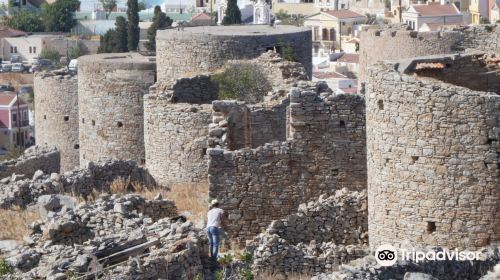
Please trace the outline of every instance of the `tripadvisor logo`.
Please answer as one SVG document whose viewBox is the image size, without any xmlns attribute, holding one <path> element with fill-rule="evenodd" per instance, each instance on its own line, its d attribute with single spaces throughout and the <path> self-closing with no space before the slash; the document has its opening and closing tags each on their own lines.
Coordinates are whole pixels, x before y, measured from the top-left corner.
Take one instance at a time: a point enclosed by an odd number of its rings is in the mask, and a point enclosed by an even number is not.
<svg viewBox="0 0 500 280">
<path fill-rule="evenodd" d="M 388 244 L 385 244 L 378 247 L 375 253 L 375 257 L 377 262 L 382 266 L 391 266 L 395 264 L 399 257 L 403 261 L 411 261 L 416 263 L 424 261 L 443 261 L 447 260 L 464 261 L 468 261 L 481 260 L 481 252 L 477 251 L 459 251 L 458 249 L 452 250 L 448 250 L 444 249 L 440 251 L 426 251 L 428 252 L 414 250 L 410 250 L 400 249 L 399 252 L 393 246 Z"/>
<path fill-rule="evenodd" d="M 395 264 L 397 260 L 397 252 L 395 248 L 391 245 L 387 244 L 385 244 L 378 247 L 375 253 L 375 257 L 377 262 L 382 266 L 391 266 Z"/>
</svg>

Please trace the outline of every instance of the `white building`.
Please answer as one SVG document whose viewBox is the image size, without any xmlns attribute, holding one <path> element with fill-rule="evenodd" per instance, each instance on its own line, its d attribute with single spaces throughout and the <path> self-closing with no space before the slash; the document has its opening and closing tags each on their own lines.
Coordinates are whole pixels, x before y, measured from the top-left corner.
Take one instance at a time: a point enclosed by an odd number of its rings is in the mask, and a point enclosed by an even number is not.
<svg viewBox="0 0 500 280">
<path fill-rule="evenodd" d="M 252 20 L 254 13 L 254 2 L 251 0 L 238 0 L 237 4 L 240 10 L 241 14 L 242 23 L 248 23 L 252 22 Z M 216 3 L 216 7 L 218 19 L 217 24 L 222 24 L 222 21 L 225 15 L 225 12 L 227 8 L 227 5 L 228 1 L 226 0 L 218 0 Z"/>
<path fill-rule="evenodd" d="M 253 23 L 256 24 L 270 24 L 271 18 L 271 10 L 269 4 L 268 4 L 263 0 L 258 0 L 254 5 L 253 19 Z"/>
<path fill-rule="evenodd" d="M 402 15 L 402 19 L 404 23 L 408 24 L 413 30 L 419 31 L 425 23 L 427 26 L 431 26 L 456 25 L 460 25 L 464 23 L 463 14 L 458 10 L 456 6 L 452 4 L 447 4 L 443 5 L 434 3 L 427 4 L 419 4 L 410 6 Z"/>
</svg>

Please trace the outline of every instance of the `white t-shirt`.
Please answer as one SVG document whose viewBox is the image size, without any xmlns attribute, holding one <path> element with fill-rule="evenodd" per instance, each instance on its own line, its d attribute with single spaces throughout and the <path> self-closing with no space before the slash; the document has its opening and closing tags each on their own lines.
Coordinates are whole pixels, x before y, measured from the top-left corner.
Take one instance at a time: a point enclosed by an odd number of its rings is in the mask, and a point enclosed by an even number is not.
<svg viewBox="0 0 500 280">
<path fill-rule="evenodd" d="M 221 227 L 221 220 L 224 213 L 224 212 L 222 209 L 218 208 L 214 208 L 210 210 L 209 210 L 207 214 L 207 228 L 211 226 L 217 227 Z"/>
</svg>

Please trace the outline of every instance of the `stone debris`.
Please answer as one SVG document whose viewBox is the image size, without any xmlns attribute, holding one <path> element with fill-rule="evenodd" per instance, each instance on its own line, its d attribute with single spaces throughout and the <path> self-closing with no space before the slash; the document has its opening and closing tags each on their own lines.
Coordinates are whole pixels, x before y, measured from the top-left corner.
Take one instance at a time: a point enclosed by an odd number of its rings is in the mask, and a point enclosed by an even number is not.
<svg viewBox="0 0 500 280">
<path fill-rule="evenodd" d="M 31 180 L 23 175 L 14 174 L 10 177 L 5 178 L 0 181 L 0 208 L 11 208 L 15 206 L 23 208 L 37 201 L 40 196 L 50 194 L 65 193 L 74 194 L 85 198 L 97 191 L 104 192 L 109 192 L 110 185 L 115 179 L 120 178 L 127 179 L 130 183 L 139 182 L 143 183 L 147 186 L 154 186 L 155 182 L 151 179 L 146 170 L 139 166 L 133 161 L 107 160 L 96 164 L 90 163 L 88 167 L 67 172 L 63 174 L 53 173 L 46 174 L 40 170 L 36 171 Z"/>
<path fill-rule="evenodd" d="M 203 273 L 201 258 L 204 239 L 200 237 L 205 233 L 196 229 L 191 222 L 176 218 L 177 210 L 172 201 L 163 199 L 147 200 L 136 194 L 130 194 L 121 196 L 104 194 L 92 203 L 80 205 L 73 209 L 64 207 L 49 211 L 46 220 L 36 222 L 30 225 L 31 233 L 26 244 L 10 251 L 5 260 L 15 269 L 15 275 L 24 279 L 43 277 L 50 279 L 67 279 L 68 275 L 81 276 L 98 276 L 104 274 L 123 279 L 165 278 L 174 279 L 185 276 L 193 277 L 199 273 Z M 56 197 L 44 198 L 43 201 L 53 201 Z"/>
<path fill-rule="evenodd" d="M 12 175 L 13 174 L 22 174 L 28 177 L 32 177 L 38 169 L 46 173 L 59 172 L 60 168 L 60 152 L 54 147 L 43 145 L 38 146 L 33 146 L 25 150 L 23 154 L 19 158 L 11 160 L 0 162 L 0 178 L 4 178 Z"/>
</svg>

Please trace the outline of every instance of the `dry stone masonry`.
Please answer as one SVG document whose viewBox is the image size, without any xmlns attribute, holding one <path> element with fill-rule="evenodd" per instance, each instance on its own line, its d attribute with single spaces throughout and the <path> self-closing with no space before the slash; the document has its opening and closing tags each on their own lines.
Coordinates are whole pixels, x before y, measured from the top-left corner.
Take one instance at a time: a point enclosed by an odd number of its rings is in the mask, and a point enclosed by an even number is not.
<svg viewBox="0 0 500 280">
<path fill-rule="evenodd" d="M 282 54 L 284 48 L 290 48 L 300 63 L 305 67 L 307 75 L 311 78 L 312 70 L 311 33 L 307 27 L 279 26 L 275 28 L 263 25 L 245 25 L 243 26 L 211 26 L 187 28 L 183 30 L 170 29 L 158 31 L 157 39 L 158 81 L 166 81 L 183 75 L 204 72 L 211 72 L 222 68 L 228 60 L 252 59 L 269 50 L 276 50 Z"/>
<path fill-rule="evenodd" d="M 295 272 L 296 273 L 313 275 L 320 271 L 334 270 L 341 264 L 367 255 L 369 250 L 367 245 L 368 239 L 368 212 L 366 191 L 356 192 L 351 192 L 346 189 L 339 190 L 331 197 L 322 196 L 316 201 L 300 205 L 297 213 L 290 215 L 284 219 L 273 221 L 266 230 L 246 246 L 254 255 L 253 268 L 257 271 L 269 271 L 285 273 Z"/>
<path fill-rule="evenodd" d="M 484 65 L 483 55 L 470 54 L 439 57 L 424 57 L 376 65 L 369 70 L 367 80 L 367 129 L 369 216 L 369 231 L 370 245 L 373 249 L 382 244 L 397 244 L 407 239 L 414 245 L 433 245 L 451 248 L 463 248 L 474 249 L 500 241 L 500 97 L 498 93 L 499 71 L 499 60 L 491 60 L 489 65 Z M 496 92 L 477 91 L 496 88 Z M 485 73 L 484 67 L 488 67 L 491 75 Z M 488 75 L 488 81 L 482 79 Z"/>
<path fill-rule="evenodd" d="M 154 58 L 146 57 L 136 53 L 129 53 L 125 54 L 102 54 L 86 56 L 79 58 L 78 84 L 79 114 L 80 163 L 83 167 L 91 161 L 104 160 L 110 158 L 128 160 L 133 160 L 139 163 L 144 163 L 145 158 L 144 143 L 144 121 L 143 96 L 148 93 L 148 89 L 155 81 L 155 65 Z"/>
<path fill-rule="evenodd" d="M 232 151 L 217 148 L 209 149 L 209 195 L 220 200 L 229 214 L 229 220 L 227 230 L 230 236 L 241 242 L 251 239 L 265 228 L 271 221 L 285 217 L 295 210 L 301 202 L 316 199 L 322 194 L 332 194 L 337 190 L 345 187 L 351 190 L 361 190 L 366 188 L 365 118 L 364 99 L 356 95 L 334 95 L 325 83 L 311 84 L 300 82 L 298 86 L 290 91 L 290 138 L 284 142 L 275 141 L 253 149 L 243 149 Z"/>
<path fill-rule="evenodd" d="M 35 137 L 37 145 L 47 145 L 56 147 L 60 151 L 61 157 L 61 173 L 79 167 L 79 158 L 78 119 L 78 82 L 76 76 L 64 70 L 50 72 L 37 72 L 34 78 L 35 130 L 36 134 Z"/>
<path fill-rule="evenodd" d="M 447 54 L 460 52 L 477 51 L 484 51 L 494 53 L 500 53 L 500 26 L 498 25 L 485 25 L 454 28 L 448 30 L 428 32 L 418 32 L 404 29 L 400 26 L 391 26 L 381 29 L 372 29 L 360 32 L 360 53 L 359 78 L 361 83 L 365 82 L 367 67 L 383 60 L 393 60 L 410 58 L 420 56 Z"/>
<path fill-rule="evenodd" d="M 25 150 L 23 155 L 14 160 L 0 162 L 0 178 L 10 177 L 13 174 L 21 174 L 30 177 L 34 175 L 38 169 L 47 173 L 60 172 L 60 152 L 55 147 L 51 147 L 44 145 L 41 146 L 33 146 Z"/>
</svg>

